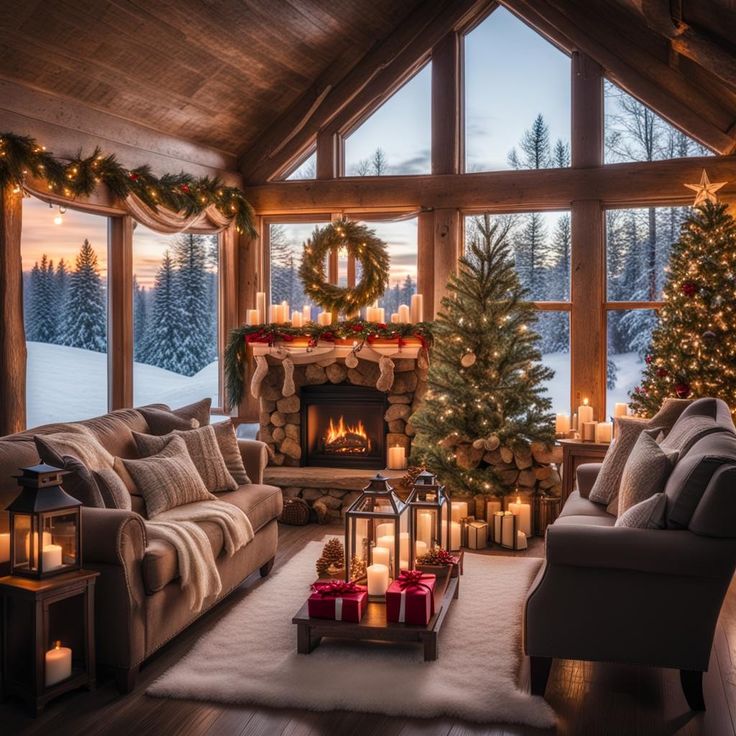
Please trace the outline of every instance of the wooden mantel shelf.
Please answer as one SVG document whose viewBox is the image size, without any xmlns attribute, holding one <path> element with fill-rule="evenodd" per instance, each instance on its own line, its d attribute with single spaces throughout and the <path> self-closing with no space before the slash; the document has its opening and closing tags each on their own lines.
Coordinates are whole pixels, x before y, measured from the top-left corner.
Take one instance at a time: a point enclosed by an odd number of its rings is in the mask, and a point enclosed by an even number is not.
<svg viewBox="0 0 736 736">
<path fill-rule="evenodd" d="M 380 470 L 316 467 L 282 467 L 270 466 L 264 470 L 264 483 L 280 487 L 319 488 L 326 488 L 349 491 L 360 491 L 367 485 L 369 480 L 379 473 L 390 480 L 395 487 L 401 478 L 406 474 L 406 470 Z"/>
</svg>

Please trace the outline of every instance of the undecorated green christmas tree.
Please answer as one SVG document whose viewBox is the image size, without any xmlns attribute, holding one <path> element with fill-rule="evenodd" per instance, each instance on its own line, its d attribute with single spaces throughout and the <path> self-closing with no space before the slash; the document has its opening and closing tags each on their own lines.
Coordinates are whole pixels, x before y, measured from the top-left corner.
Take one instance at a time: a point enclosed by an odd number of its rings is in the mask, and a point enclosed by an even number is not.
<svg viewBox="0 0 736 736">
<path fill-rule="evenodd" d="M 535 488 L 531 457 L 532 442 L 547 446 L 554 441 L 554 419 L 543 382 L 553 378 L 554 372 L 540 363 L 539 336 L 532 328 L 536 320 L 535 309 L 526 299 L 509 251 L 508 227 L 478 218 L 478 236 L 460 261 L 458 274 L 452 276 L 448 284 L 449 295 L 443 299 L 441 312 L 434 323 L 432 361 L 428 378 L 429 390 L 421 407 L 410 421 L 416 431 L 411 460 L 430 469 L 456 494 L 493 493 L 503 495 L 523 486 Z"/>
<path fill-rule="evenodd" d="M 631 407 L 640 416 L 653 416 L 667 397 L 694 398 L 706 396 L 720 397 L 732 408 L 736 407 L 736 275 L 736 223 L 724 204 L 707 201 L 694 209 L 690 217 L 683 223 L 679 241 L 673 245 L 663 297 L 664 303 L 659 312 L 657 325 L 654 329 L 641 385 L 636 387 L 631 396 Z"/>
</svg>

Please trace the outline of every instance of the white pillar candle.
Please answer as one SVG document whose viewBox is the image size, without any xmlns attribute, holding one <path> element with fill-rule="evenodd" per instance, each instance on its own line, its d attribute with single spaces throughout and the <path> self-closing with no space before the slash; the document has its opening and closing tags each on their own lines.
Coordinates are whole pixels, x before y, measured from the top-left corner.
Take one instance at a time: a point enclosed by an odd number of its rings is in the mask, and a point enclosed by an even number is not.
<svg viewBox="0 0 736 736">
<path fill-rule="evenodd" d="M 616 402 L 614 408 L 614 417 L 620 417 L 628 415 L 628 404 L 621 402 Z"/>
<path fill-rule="evenodd" d="M 570 415 L 566 413 L 556 413 L 555 427 L 555 431 L 557 435 L 567 434 L 570 430 Z"/>
<path fill-rule="evenodd" d="M 493 519 L 492 540 L 494 543 L 501 544 L 502 540 L 502 525 L 505 514 L 503 511 L 499 510 L 494 513 Z"/>
<path fill-rule="evenodd" d="M 60 641 L 56 641 L 54 648 L 46 652 L 45 657 L 45 686 L 49 687 L 70 677 L 72 672 L 72 650 L 67 647 L 62 647 Z"/>
<path fill-rule="evenodd" d="M 393 537 L 394 531 L 394 526 L 393 522 L 384 522 L 376 525 L 376 537 L 377 539 L 385 536 L 389 536 Z"/>
<path fill-rule="evenodd" d="M 298 328 L 302 327 L 302 313 L 296 310 L 292 312 L 291 319 L 291 323 L 293 327 L 298 327 Z"/>
<path fill-rule="evenodd" d="M 50 532 L 43 531 L 42 536 L 42 548 L 52 544 L 52 538 Z M 31 535 L 30 532 L 26 534 L 25 541 L 25 551 L 26 559 L 29 559 L 30 555 L 30 539 Z M 34 541 L 34 550 L 36 558 L 38 558 L 38 533 L 33 533 Z"/>
<path fill-rule="evenodd" d="M 266 300 L 266 296 L 265 292 L 256 292 L 256 308 L 258 311 L 258 323 L 261 324 L 266 322 L 267 318 Z"/>
<path fill-rule="evenodd" d="M 501 501 L 488 501 L 486 504 L 486 519 L 490 526 L 494 519 L 494 514 L 501 511 Z"/>
<path fill-rule="evenodd" d="M 400 470 L 406 468 L 405 447 L 397 445 L 388 448 L 388 457 L 387 468 L 390 470 Z"/>
<path fill-rule="evenodd" d="M 432 528 L 433 514 L 429 511 L 424 511 L 417 514 L 417 539 L 425 543 L 426 545 L 431 546 L 432 542 Z"/>
<path fill-rule="evenodd" d="M 281 309 L 280 305 L 275 304 L 271 304 L 269 311 L 269 315 L 268 319 L 269 323 L 280 323 L 280 313 Z"/>
<path fill-rule="evenodd" d="M 520 550 L 527 549 L 528 544 L 527 541 L 527 536 L 522 530 L 517 530 L 517 549 Z"/>
<path fill-rule="evenodd" d="M 418 539 L 415 544 L 415 555 L 417 558 L 427 553 L 428 545 L 424 542 Z"/>
<path fill-rule="evenodd" d="M 303 323 L 307 323 L 307 322 L 311 321 L 311 305 L 304 305 L 302 308 L 302 317 Z"/>
<path fill-rule="evenodd" d="M 508 510 L 519 517 L 518 522 L 518 529 L 524 532 L 527 536 L 531 536 L 531 505 L 527 503 L 522 503 L 520 498 L 518 495 L 515 503 L 510 503 L 508 506 Z"/>
<path fill-rule="evenodd" d="M 584 423 L 589 422 L 593 422 L 594 418 L 592 405 L 591 407 L 587 398 L 583 399 L 583 403 L 578 407 L 577 415 L 578 419 L 578 426 L 581 427 Z"/>
<path fill-rule="evenodd" d="M 450 524 L 450 550 L 459 550 L 461 546 L 461 524 L 453 520 Z"/>
<path fill-rule="evenodd" d="M 514 544 L 513 535 L 513 528 L 514 530 L 513 520 L 514 514 L 509 511 L 503 513 L 501 532 L 501 545 L 508 548 L 513 548 Z"/>
<path fill-rule="evenodd" d="M 372 306 L 368 306 L 365 310 L 365 320 L 370 322 L 373 321 L 373 315 L 374 309 Z"/>
<path fill-rule="evenodd" d="M 373 564 L 380 564 L 384 565 L 388 568 L 390 564 L 390 554 L 389 550 L 385 547 L 379 546 L 375 546 L 372 550 L 372 560 Z"/>
<path fill-rule="evenodd" d="M 289 304 L 285 299 L 281 304 L 281 310 L 280 314 L 282 322 L 288 322 L 290 315 L 290 309 Z"/>
<path fill-rule="evenodd" d="M 380 547 L 385 549 L 388 551 L 390 560 L 393 560 L 394 556 L 395 548 L 395 538 L 392 534 L 379 537 L 376 541 L 376 548 Z M 390 562 L 389 565 L 390 568 Z"/>
<path fill-rule="evenodd" d="M 413 323 L 418 323 L 423 321 L 423 294 L 418 293 L 411 296 L 411 319 Z"/>
<path fill-rule="evenodd" d="M 252 326 L 260 324 L 260 320 L 259 313 L 258 309 L 248 309 L 247 312 L 246 321 L 247 325 Z"/>
<path fill-rule="evenodd" d="M 390 319 L 391 323 L 399 323 L 399 321 L 400 321 L 398 312 L 395 312 L 391 314 Z"/>
<path fill-rule="evenodd" d="M 327 326 L 331 324 L 332 320 L 332 316 L 331 312 L 324 312 L 324 311 L 318 314 L 318 324 L 321 326 Z"/>
<path fill-rule="evenodd" d="M 612 422 L 601 422 L 596 425 L 595 432 L 595 442 L 600 443 L 610 443 L 612 438 Z"/>
<path fill-rule="evenodd" d="M 408 560 L 410 556 L 410 536 L 408 532 L 400 532 L 400 560 Z"/>
<path fill-rule="evenodd" d="M 374 321 L 378 323 L 385 323 L 385 308 L 376 308 L 375 313 L 375 317 Z"/>
<path fill-rule="evenodd" d="M 572 417 L 572 428 L 573 432 L 578 430 L 578 418 L 577 413 L 574 413 Z"/>
<path fill-rule="evenodd" d="M 43 547 L 42 556 L 43 570 L 46 571 L 53 570 L 62 567 L 63 562 L 62 557 L 62 547 L 59 545 L 51 544 Z"/>
<path fill-rule="evenodd" d="M 8 562 L 10 558 L 10 533 L 0 533 L 0 563 Z"/>
<path fill-rule="evenodd" d="M 592 442 L 595 441 L 596 425 L 597 424 L 593 421 L 582 423 L 581 436 L 583 441 L 588 441 Z"/>
<path fill-rule="evenodd" d="M 451 515 L 452 521 L 459 521 L 463 518 L 468 517 L 468 506 L 467 502 L 461 501 L 452 501 L 451 510 Z"/>
<path fill-rule="evenodd" d="M 387 565 L 381 564 L 374 564 L 367 567 L 367 580 L 368 594 L 371 596 L 384 596 L 389 585 L 389 569 Z"/>
<path fill-rule="evenodd" d="M 410 323 L 411 320 L 410 307 L 403 304 L 399 306 L 398 315 L 399 313 L 399 323 Z"/>
</svg>

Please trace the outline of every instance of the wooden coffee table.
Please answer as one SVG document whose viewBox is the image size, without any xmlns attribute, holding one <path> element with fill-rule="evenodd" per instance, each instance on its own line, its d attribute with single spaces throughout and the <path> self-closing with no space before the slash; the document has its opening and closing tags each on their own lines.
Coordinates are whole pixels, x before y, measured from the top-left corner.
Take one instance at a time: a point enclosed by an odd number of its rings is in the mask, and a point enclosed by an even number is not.
<svg viewBox="0 0 736 736">
<path fill-rule="evenodd" d="M 372 640 L 390 642 L 413 642 L 422 644 L 424 648 L 424 661 L 435 661 L 438 657 L 438 635 L 450 606 L 453 600 L 458 598 L 459 590 L 459 577 L 451 577 L 449 566 L 446 572 L 438 574 L 434 594 L 435 613 L 426 626 L 422 626 L 388 622 L 386 616 L 386 603 L 369 601 L 364 615 L 360 623 L 313 618 L 309 618 L 306 600 L 291 622 L 297 625 L 297 651 L 301 654 L 309 654 L 318 646 L 324 636 L 352 640 Z"/>
</svg>

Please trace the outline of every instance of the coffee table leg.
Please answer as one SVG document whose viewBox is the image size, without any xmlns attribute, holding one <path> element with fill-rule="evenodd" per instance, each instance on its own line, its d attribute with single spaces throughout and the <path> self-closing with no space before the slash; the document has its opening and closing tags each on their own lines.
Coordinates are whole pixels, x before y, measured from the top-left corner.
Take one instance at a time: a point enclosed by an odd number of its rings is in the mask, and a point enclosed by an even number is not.
<svg viewBox="0 0 736 736">
<path fill-rule="evenodd" d="M 424 661 L 436 661 L 438 656 L 437 645 L 437 637 L 436 632 L 432 632 L 432 633 L 424 637 Z"/>
<path fill-rule="evenodd" d="M 301 654 L 309 654 L 318 646 L 321 641 L 322 636 L 313 636 L 311 632 L 311 627 L 306 624 L 297 624 L 297 651 Z"/>
</svg>

